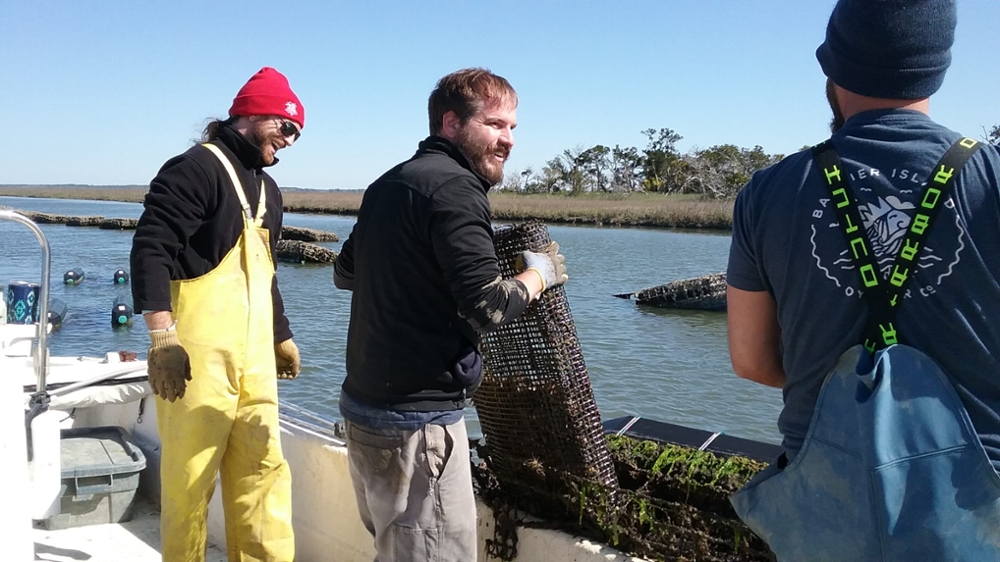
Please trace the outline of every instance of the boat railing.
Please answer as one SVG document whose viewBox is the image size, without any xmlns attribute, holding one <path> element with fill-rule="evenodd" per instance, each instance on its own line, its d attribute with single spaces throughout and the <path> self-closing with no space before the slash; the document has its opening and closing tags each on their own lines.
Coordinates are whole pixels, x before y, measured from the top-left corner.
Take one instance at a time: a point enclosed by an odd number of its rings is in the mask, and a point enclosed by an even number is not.
<svg viewBox="0 0 1000 562">
<path fill-rule="evenodd" d="M 30 229 L 37 239 L 41 247 L 41 273 L 40 286 L 38 298 L 37 345 L 34 351 L 34 363 L 37 381 L 35 396 L 44 396 L 46 389 L 46 383 L 48 356 L 48 305 L 50 286 L 50 269 L 51 265 L 50 246 L 44 234 L 35 222 L 17 212 L 6 210 L 0 210 L 0 220 L 19 223 Z"/>
<path fill-rule="evenodd" d="M 326 438 L 342 444 L 346 436 L 343 424 L 312 411 L 295 405 L 282 399 L 279 403 L 279 419 L 286 422 L 291 423 Z"/>
</svg>

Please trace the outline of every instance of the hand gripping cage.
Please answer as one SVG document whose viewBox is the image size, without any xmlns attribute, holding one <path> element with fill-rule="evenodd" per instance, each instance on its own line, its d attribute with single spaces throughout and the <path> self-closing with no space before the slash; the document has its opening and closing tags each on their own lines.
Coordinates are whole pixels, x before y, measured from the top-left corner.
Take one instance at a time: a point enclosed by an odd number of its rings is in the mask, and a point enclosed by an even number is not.
<svg viewBox="0 0 1000 562">
<path fill-rule="evenodd" d="M 497 329 L 481 335 L 480 346 L 483 357 L 484 379 L 474 398 L 495 474 L 500 483 L 516 483 L 518 473 L 538 463 L 605 486 L 617 488 L 614 466 L 608 451 L 602 425 L 570 310 L 563 287 L 557 287 L 547 291 L 516 320 Z M 494 242 L 502 276 L 506 278 L 516 275 L 515 263 L 524 250 L 540 251 L 551 242 L 545 225 L 533 220 L 517 226 L 502 226 L 495 231 Z"/>
</svg>

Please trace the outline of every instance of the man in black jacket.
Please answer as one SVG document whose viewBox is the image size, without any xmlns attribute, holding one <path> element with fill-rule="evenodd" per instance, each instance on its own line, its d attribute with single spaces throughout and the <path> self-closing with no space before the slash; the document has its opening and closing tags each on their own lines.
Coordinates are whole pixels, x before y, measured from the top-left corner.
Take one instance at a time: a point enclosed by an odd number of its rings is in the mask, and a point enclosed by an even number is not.
<svg viewBox="0 0 1000 562">
<path fill-rule="evenodd" d="M 351 472 L 362 520 L 374 538 L 379 561 L 467 561 L 476 559 L 476 514 L 463 409 L 482 379 L 477 332 L 491 329 L 517 318 L 544 290 L 567 282 L 563 257 L 554 243 L 544 253 L 524 252 L 525 271 L 510 279 L 501 278 L 493 244 L 488 189 L 503 180 L 503 166 L 515 141 L 517 94 L 506 80 L 481 68 L 460 70 L 441 79 L 429 99 L 430 136 L 421 142 L 415 155 L 386 173 L 367 188 L 356 224 L 335 265 L 334 281 L 338 288 L 353 290 L 347 346 L 347 374 L 340 400 L 340 410 L 347 423 L 347 441 Z"/>
<path fill-rule="evenodd" d="M 131 262 L 134 308 L 143 312 L 151 340 L 148 356 L 149 381 L 156 395 L 157 419 L 161 442 L 161 533 L 164 562 L 205 560 L 207 503 L 221 470 L 229 559 L 290 562 L 294 559 L 290 473 L 279 443 L 276 378 L 295 378 L 301 365 L 276 281 L 273 257 L 282 222 L 282 199 L 276 183 L 263 169 L 276 163 L 275 153 L 295 143 L 304 124 L 304 109 L 283 75 L 267 66 L 252 77 L 235 98 L 227 120 L 210 122 L 201 143 L 165 163 L 151 183 L 133 241 Z"/>
</svg>

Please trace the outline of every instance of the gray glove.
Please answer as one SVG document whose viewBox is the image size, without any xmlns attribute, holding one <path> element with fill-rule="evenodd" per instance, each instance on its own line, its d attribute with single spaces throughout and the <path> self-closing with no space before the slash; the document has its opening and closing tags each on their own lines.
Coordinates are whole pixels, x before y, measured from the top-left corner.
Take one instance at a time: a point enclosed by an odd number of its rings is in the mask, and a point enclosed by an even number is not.
<svg viewBox="0 0 1000 562">
<path fill-rule="evenodd" d="M 568 281 L 565 264 L 565 257 L 559 253 L 559 244 L 553 241 L 541 252 L 524 251 L 521 256 L 525 270 L 534 270 L 539 273 L 543 283 L 542 292 L 554 287 L 562 285 Z"/>
<path fill-rule="evenodd" d="M 184 396 L 186 388 L 186 382 L 192 380 L 189 356 L 180 343 L 174 329 L 150 331 L 151 346 L 148 351 L 147 368 L 149 383 L 155 394 L 166 400 L 172 402 Z"/>
</svg>

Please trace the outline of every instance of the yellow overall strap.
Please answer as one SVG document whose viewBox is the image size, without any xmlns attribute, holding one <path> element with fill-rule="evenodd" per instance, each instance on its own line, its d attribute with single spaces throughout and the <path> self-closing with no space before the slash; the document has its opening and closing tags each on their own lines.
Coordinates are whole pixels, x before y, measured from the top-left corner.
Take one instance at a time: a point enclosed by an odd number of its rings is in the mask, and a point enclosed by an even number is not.
<svg viewBox="0 0 1000 562">
<path fill-rule="evenodd" d="M 264 180 L 261 177 L 259 202 L 256 219 L 251 213 L 249 205 L 243 188 L 240 179 L 230 161 L 218 147 L 210 143 L 203 143 L 203 146 L 210 150 L 222 164 L 229 176 L 239 198 L 246 220 L 259 228 L 263 225 L 263 217 L 266 211 L 266 193 Z"/>
</svg>

